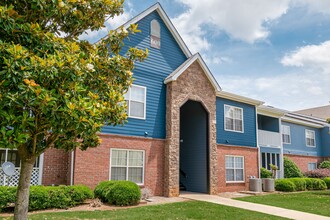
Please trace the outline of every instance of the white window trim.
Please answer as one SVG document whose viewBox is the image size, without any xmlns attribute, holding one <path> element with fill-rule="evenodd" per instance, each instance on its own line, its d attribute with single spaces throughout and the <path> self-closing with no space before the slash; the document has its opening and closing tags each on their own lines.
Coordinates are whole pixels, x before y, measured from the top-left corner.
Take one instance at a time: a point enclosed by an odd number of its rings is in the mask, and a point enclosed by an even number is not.
<svg viewBox="0 0 330 220">
<path fill-rule="evenodd" d="M 116 148 L 111 148 L 110 150 L 109 167 L 109 180 L 111 180 L 111 169 L 112 167 L 111 163 L 112 151 L 114 150 L 118 150 L 127 151 L 142 152 L 143 154 L 143 159 L 142 176 L 142 183 L 135 183 L 139 186 L 143 186 L 145 181 L 144 182 L 145 174 L 145 150 L 126 149 Z M 140 168 L 140 166 L 128 166 L 129 154 L 127 154 L 126 176 L 126 180 L 127 182 L 128 174 L 128 168 L 131 167 L 136 167 Z M 122 166 L 112 166 L 114 167 L 124 167 Z"/>
<path fill-rule="evenodd" d="M 244 133 L 244 113 L 243 108 L 238 107 L 225 104 L 224 107 L 224 130 L 227 131 L 240 133 Z M 225 113 L 226 111 L 226 107 L 240 109 L 242 113 L 242 131 L 241 131 L 226 129 L 226 117 Z"/>
<path fill-rule="evenodd" d="M 147 87 L 138 85 L 132 84 L 129 89 L 130 89 L 130 91 L 129 96 L 127 101 L 129 102 L 128 110 L 127 114 L 129 118 L 139 119 L 143 120 L 146 120 L 146 106 L 147 98 L 146 100 L 147 96 L 146 98 L 147 91 Z M 130 110 L 131 104 L 130 106 L 131 98 L 131 87 L 134 87 L 132 86 L 142 88 L 144 89 L 144 117 L 142 117 L 130 116 Z M 138 102 L 137 100 L 136 102 Z M 126 99 L 125 100 L 126 102 Z"/>
<path fill-rule="evenodd" d="M 314 130 L 306 129 L 305 130 L 305 138 L 306 146 L 309 147 L 316 148 L 316 140 L 315 131 Z M 307 132 L 312 132 L 314 137 L 314 145 L 308 145 L 307 142 Z"/>
<path fill-rule="evenodd" d="M 309 169 L 309 165 L 311 164 L 315 164 L 315 169 L 317 169 L 317 162 L 308 162 L 308 171 L 313 171 Z"/>
<path fill-rule="evenodd" d="M 225 173 L 227 169 L 226 164 L 226 157 L 235 157 L 233 158 L 238 157 L 243 158 L 243 181 L 227 181 L 226 179 L 226 183 L 245 183 L 245 160 L 244 156 L 230 155 L 225 155 Z M 235 169 L 236 171 L 235 164 L 235 158 L 234 161 L 234 179 L 235 177 Z M 225 174 L 225 180 L 226 178 L 226 172 Z M 240 167 L 239 169 L 241 169 Z"/>
<path fill-rule="evenodd" d="M 283 131 L 282 134 L 282 138 L 283 144 L 291 144 L 291 131 L 290 126 L 286 125 L 282 125 L 282 127 L 287 127 L 289 131 L 289 142 L 285 142 L 283 138 Z"/>
</svg>

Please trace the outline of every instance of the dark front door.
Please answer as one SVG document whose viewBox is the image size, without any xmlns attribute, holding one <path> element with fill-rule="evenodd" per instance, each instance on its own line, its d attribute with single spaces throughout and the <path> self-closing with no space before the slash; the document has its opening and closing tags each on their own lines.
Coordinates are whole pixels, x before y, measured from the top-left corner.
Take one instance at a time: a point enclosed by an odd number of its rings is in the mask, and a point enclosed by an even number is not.
<svg viewBox="0 0 330 220">
<path fill-rule="evenodd" d="M 195 192 L 208 193 L 209 189 L 208 178 L 209 173 L 208 170 L 208 113 L 202 105 L 201 103 L 193 101 L 188 101 L 180 108 L 180 189 L 184 189 L 188 191 Z"/>
</svg>

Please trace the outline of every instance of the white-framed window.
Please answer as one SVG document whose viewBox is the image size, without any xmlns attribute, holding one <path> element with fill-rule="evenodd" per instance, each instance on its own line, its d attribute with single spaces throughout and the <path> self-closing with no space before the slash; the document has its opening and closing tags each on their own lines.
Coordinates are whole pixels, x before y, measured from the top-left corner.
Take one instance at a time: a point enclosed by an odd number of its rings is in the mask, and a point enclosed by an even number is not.
<svg viewBox="0 0 330 220">
<path fill-rule="evenodd" d="M 155 19 L 151 21 L 150 26 L 150 39 L 151 47 L 155 48 L 160 49 L 161 43 L 161 30 L 159 22 Z"/>
<path fill-rule="evenodd" d="M 314 170 L 317 169 L 317 163 L 313 162 L 309 162 L 308 165 L 308 171 Z"/>
<path fill-rule="evenodd" d="M 291 137 L 290 130 L 290 126 L 284 125 L 283 124 L 281 128 L 282 130 L 282 142 L 285 144 L 291 144 Z"/>
<path fill-rule="evenodd" d="M 244 182 L 244 157 L 242 156 L 234 156 L 226 155 L 225 158 L 226 176 L 226 182 Z"/>
<path fill-rule="evenodd" d="M 10 162 L 14 164 L 16 168 L 20 168 L 21 166 L 21 161 L 19 157 L 18 152 L 16 149 L 0 148 L 0 167 L 1 169 L 1 165 L 5 162 Z M 40 158 L 39 156 L 36 160 L 35 165 L 34 163 L 34 168 L 38 168 L 40 165 Z"/>
<path fill-rule="evenodd" d="M 140 119 L 145 119 L 146 117 L 146 87 L 136 85 L 132 85 L 128 90 L 128 91 L 124 96 L 125 99 L 127 104 L 128 109 L 127 111 L 128 117 Z"/>
<path fill-rule="evenodd" d="M 306 129 L 305 132 L 306 141 L 306 145 L 309 147 L 316 147 L 315 138 L 315 131 Z"/>
<path fill-rule="evenodd" d="M 243 110 L 242 108 L 226 105 L 224 105 L 224 118 L 225 118 L 224 122 L 225 130 L 228 131 L 232 131 L 244 133 L 243 114 Z"/>
<path fill-rule="evenodd" d="M 115 149 L 114 149 L 111 149 L 110 156 L 110 180 L 128 180 L 136 183 L 140 185 L 144 185 L 144 164 L 145 152 L 142 150 Z"/>
</svg>

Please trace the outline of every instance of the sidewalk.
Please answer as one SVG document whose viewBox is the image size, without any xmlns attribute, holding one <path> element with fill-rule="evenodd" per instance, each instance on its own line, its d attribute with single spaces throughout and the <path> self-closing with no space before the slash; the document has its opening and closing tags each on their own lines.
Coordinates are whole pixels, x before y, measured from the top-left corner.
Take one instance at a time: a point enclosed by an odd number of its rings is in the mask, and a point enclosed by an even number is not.
<svg viewBox="0 0 330 220">
<path fill-rule="evenodd" d="M 255 211 L 276 216 L 285 217 L 285 218 L 301 220 L 311 219 L 316 220 L 330 220 L 329 217 L 297 211 L 287 209 L 271 206 L 252 203 L 235 200 L 227 198 L 220 197 L 215 195 L 202 194 L 198 193 L 187 192 L 183 192 L 180 197 L 189 199 L 193 200 L 202 201 L 218 204 L 228 206 L 235 207 L 248 210 Z"/>
</svg>

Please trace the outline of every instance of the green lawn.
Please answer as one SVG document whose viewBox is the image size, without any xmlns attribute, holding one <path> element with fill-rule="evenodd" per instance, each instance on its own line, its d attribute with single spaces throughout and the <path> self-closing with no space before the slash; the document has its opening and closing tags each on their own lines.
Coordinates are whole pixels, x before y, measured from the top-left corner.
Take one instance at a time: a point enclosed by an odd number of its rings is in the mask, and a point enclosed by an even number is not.
<svg viewBox="0 0 330 220">
<path fill-rule="evenodd" d="M 237 220 L 240 219 L 244 220 L 269 219 L 285 219 L 282 218 L 264 214 L 231 207 L 223 206 L 205 202 L 190 201 L 188 202 L 182 202 L 160 205 L 150 206 L 146 206 L 128 209 L 121 209 L 109 211 L 94 211 L 72 212 L 43 213 L 30 215 L 28 220 L 34 220 L 45 219 L 49 220 L 60 219 L 106 219 L 117 220 L 138 219 L 142 220 L 147 219 L 160 220 L 164 219 L 168 220 L 173 219 L 173 220 L 184 219 L 233 219 Z"/>
<path fill-rule="evenodd" d="M 325 191 L 318 191 L 302 192 L 294 193 L 276 194 L 260 196 L 252 196 L 240 198 L 236 198 L 238 200 L 274 206 L 295 210 L 312 213 L 326 216 L 330 216 L 330 190 Z"/>
</svg>

